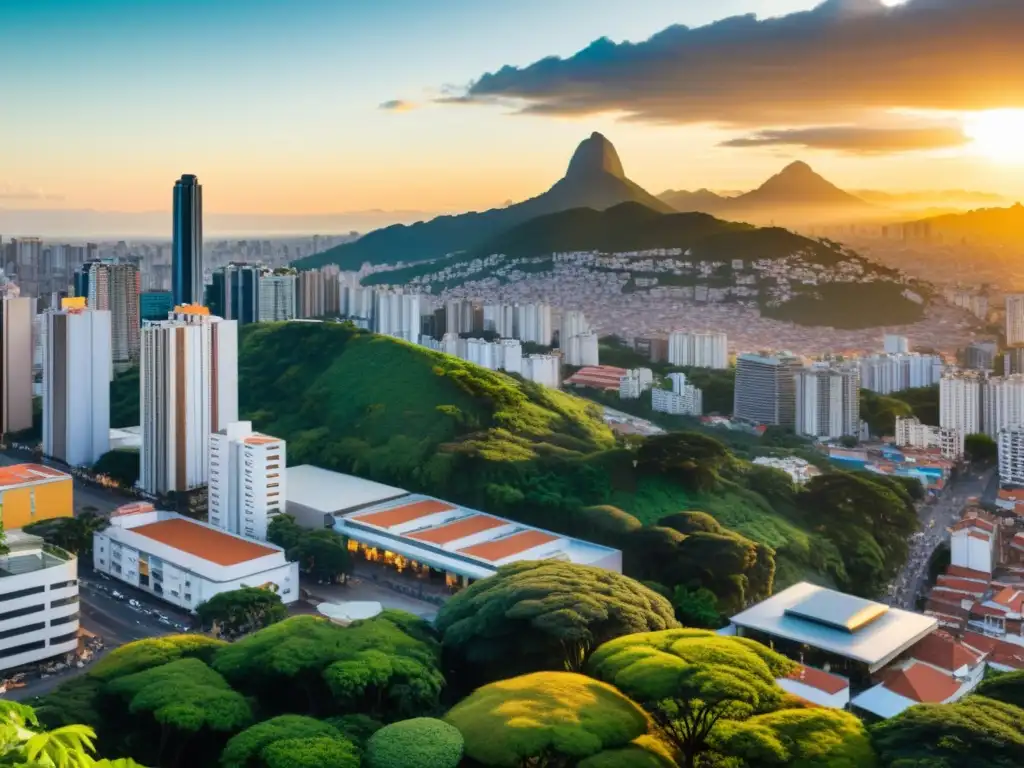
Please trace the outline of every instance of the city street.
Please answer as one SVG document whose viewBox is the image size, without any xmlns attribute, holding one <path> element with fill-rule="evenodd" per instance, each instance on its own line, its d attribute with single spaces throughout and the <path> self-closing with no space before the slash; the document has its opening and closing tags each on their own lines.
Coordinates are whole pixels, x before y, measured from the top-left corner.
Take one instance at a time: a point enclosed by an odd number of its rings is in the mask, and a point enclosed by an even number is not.
<svg viewBox="0 0 1024 768">
<path fill-rule="evenodd" d="M 979 474 L 970 470 L 964 472 L 957 480 L 950 482 L 938 500 L 931 504 L 919 504 L 920 531 L 912 537 L 906 565 L 890 587 L 891 592 L 886 601 L 892 606 L 911 610 L 915 609 L 917 599 L 924 589 L 928 575 L 928 563 L 934 552 L 941 544 L 949 539 L 948 527 L 958 520 L 967 500 L 972 497 L 985 498 L 994 494 L 993 487 L 998 488 L 998 477 L 993 469 Z"/>
</svg>

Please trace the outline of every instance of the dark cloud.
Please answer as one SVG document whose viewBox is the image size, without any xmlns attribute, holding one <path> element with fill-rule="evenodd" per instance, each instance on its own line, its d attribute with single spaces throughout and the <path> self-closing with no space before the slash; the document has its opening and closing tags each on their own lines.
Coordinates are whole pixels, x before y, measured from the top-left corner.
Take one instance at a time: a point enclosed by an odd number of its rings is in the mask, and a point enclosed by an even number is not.
<svg viewBox="0 0 1024 768">
<path fill-rule="evenodd" d="M 762 130 L 752 134 L 722 142 L 720 146 L 743 147 L 795 146 L 857 154 L 881 154 L 954 147 L 966 144 L 969 140 L 959 128 L 947 127 L 920 127 L 876 128 L 853 126 L 826 126 L 818 127 L 771 130 Z"/>
<path fill-rule="evenodd" d="M 382 110 L 388 111 L 403 112 L 415 109 L 416 105 L 414 103 L 399 99 L 382 102 L 378 108 Z"/>
<path fill-rule="evenodd" d="M 515 101 L 524 112 L 536 114 L 581 115 L 607 111 L 623 111 L 630 119 L 662 123 L 708 122 L 738 126 L 791 125 L 855 122 L 867 111 L 898 108 L 938 110 L 962 110 L 1024 106 L 1024 0 L 914 0 L 889 8 L 879 0 L 829 0 L 813 10 L 762 20 L 752 15 L 732 17 L 696 29 L 673 25 L 641 43 L 615 43 L 603 37 L 568 59 L 548 57 L 523 68 L 508 66 L 482 76 L 468 87 L 464 97 L 476 102 Z"/>
</svg>

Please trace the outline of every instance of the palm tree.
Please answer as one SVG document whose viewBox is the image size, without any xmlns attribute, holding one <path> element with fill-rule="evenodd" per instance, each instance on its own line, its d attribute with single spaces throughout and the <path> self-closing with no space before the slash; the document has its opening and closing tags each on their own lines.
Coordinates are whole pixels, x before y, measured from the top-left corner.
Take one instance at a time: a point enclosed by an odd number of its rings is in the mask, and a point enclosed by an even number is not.
<svg viewBox="0 0 1024 768">
<path fill-rule="evenodd" d="M 39 724 L 34 711 L 31 707 L 10 701 L 0 701 L 0 766 L 30 766 L 42 768 L 91 768 L 96 764 L 91 754 L 94 750 L 93 743 L 96 734 L 90 727 L 81 725 L 70 725 L 50 731 L 35 731 Z"/>
</svg>

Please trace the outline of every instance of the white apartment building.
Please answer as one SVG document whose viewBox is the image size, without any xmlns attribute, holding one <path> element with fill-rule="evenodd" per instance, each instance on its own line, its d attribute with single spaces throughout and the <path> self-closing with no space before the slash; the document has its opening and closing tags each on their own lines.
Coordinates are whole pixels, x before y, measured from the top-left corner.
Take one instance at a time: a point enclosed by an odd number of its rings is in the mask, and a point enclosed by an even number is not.
<svg viewBox="0 0 1024 768">
<path fill-rule="evenodd" d="M 1024 486 L 1024 428 L 1018 427 L 1001 431 L 998 436 L 998 455 L 1000 482 L 1004 485 Z"/>
<path fill-rule="evenodd" d="M 297 278 L 297 297 L 296 316 L 305 319 L 336 315 L 340 313 L 341 303 L 341 274 L 337 265 L 328 265 L 320 269 L 299 271 Z M 353 285 L 358 288 L 358 277 Z"/>
<path fill-rule="evenodd" d="M 501 370 L 511 373 L 522 374 L 523 360 L 521 343 L 515 339 L 501 339 L 491 342 L 480 339 L 464 339 L 453 333 L 446 333 L 440 342 L 427 335 L 420 335 L 419 345 L 457 357 L 490 370 Z"/>
<path fill-rule="evenodd" d="M 560 326 L 560 340 L 562 344 L 567 340 L 580 335 L 590 332 L 590 327 L 583 312 L 576 310 L 565 310 L 562 315 Z"/>
<path fill-rule="evenodd" d="M 702 392 L 699 388 L 685 384 L 680 387 L 674 386 L 672 391 L 659 388 L 652 389 L 652 411 L 674 415 L 700 416 L 703 412 L 702 405 Z"/>
<path fill-rule="evenodd" d="M 941 428 L 937 426 L 924 425 L 917 417 L 897 417 L 895 421 L 895 435 L 896 445 L 900 447 L 907 447 L 919 449 L 940 448 L 942 444 Z"/>
<path fill-rule="evenodd" d="M 45 544 L 41 538 L 13 529 L 6 532 L 5 541 L 8 551 L 0 557 L 0 670 L 10 669 L 75 652 L 78 646 L 79 611 L 77 558 L 60 549 Z"/>
<path fill-rule="evenodd" d="M 171 604 L 190 611 L 220 593 L 247 587 L 261 587 L 275 591 L 286 605 L 299 599 L 298 563 L 287 561 L 284 550 L 272 544 L 251 540 L 172 512 L 156 511 L 149 503 L 136 503 L 120 508 L 111 517 L 109 527 L 94 534 L 93 558 L 95 570 L 150 593 Z"/>
<path fill-rule="evenodd" d="M 516 306 L 507 304 L 499 304 L 495 305 L 485 305 L 483 309 L 483 330 L 493 332 L 502 338 L 511 339 L 516 338 Z"/>
<path fill-rule="evenodd" d="M 994 527 L 987 521 L 976 518 L 963 518 L 950 529 L 951 565 L 991 574 L 998 561 L 996 550 L 996 539 Z"/>
<path fill-rule="evenodd" d="M 910 350 L 909 339 L 905 336 L 888 334 L 884 336 L 883 345 L 885 354 L 909 354 Z"/>
<path fill-rule="evenodd" d="M 859 384 L 859 371 L 854 368 L 839 368 L 811 367 L 798 371 L 795 375 L 795 430 L 796 434 L 819 438 L 834 439 L 845 436 L 860 436 Z"/>
<path fill-rule="evenodd" d="M 943 361 L 938 355 L 922 355 L 916 354 L 890 354 L 869 356 L 859 360 L 861 388 L 880 394 L 888 394 L 911 388 L 932 386 L 940 381 L 943 371 Z"/>
<path fill-rule="evenodd" d="M 982 431 L 981 409 L 982 397 L 982 378 L 976 374 L 968 372 L 945 374 L 940 381 L 940 427 L 956 430 L 964 436 Z"/>
<path fill-rule="evenodd" d="M 293 274 L 275 274 L 268 272 L 259 274 L 258 281 L 258 312 L 257 321 L 264 322 L 285 321 L 295 319 L 297 315 L 296 299 L 297 293 L 297 276 Z"/>
<path fill-rule="evenodd" d="M 87 306 L 92 309 L 109 311 L 111 315 L 112 359 L 114 364 L 123 364 L 139 360 L 140 340 L 140 277 L 138 267 L 134 264 L 114 262 L 95 262 L 83 266 L 83 272 L 87 273 Z"/>
<path fill-rule="evenodd" d="M 532 354 L 522 358 L 522 370 L 521 375 L 525 379 L 547 387 L 558 388 L 561 384 L 561 359 L 558 355 L 550 354 Z"/>
<path fill-rule="evenodd" d="M 377 333 L 402 339 L 413 343 L 419 338 L 421 325 L 420 295 L 386 291 L 377 291 L 375 297 L 372 329 Z"/>
<path fill-rule="evenodd" d="M 369 320 L 373 316 L 375 301 L 376 291 L 370 287 L 348 286 L 342 286 L 340 290 L 340 303 L 339 314 L 343 317 L 364 319 Z"/>
<path fill-rule="evenodd" d="M 596 332 L 588 332 L 563 339 L 560 343 L 565 364 L 573 366 L 599 366 L 599 341 Z"/>
<path fill-rule="evenodd" d="M 237 346 L 237 323 L 209 315 L 205 308 L 190 305 L 175 308 L 172 319 L 145 324 L 142 329 L 141 402 L 142 437 L 140 487 L 153 494 L 190 490 L 207 484 L 209 465 L 209 435 L 238 420 Z"/>
<path fill-rule="evenodd" d="M 982 425 L 985 433 L 994 438 L 1003 430 L 1024 426 L 1024 375 L 1017 374 L 1006 377 L 990 377 L 983 381 L 983 414 Z"/>
<path fill-rule="evenodd" d="M 728 367 L 728 342 L 726 333 L 673 331 L 668 338 L 668 360 L 670 364 L 686 367 L 701 367 L 717 369 L 724 369 Z"/>
<path fill-rule="evenodd" d="M 250 422 L 235 422 L 210 436 L 210 452 L 208 518 L 210 524 L 234 534 L 257 540 L 266 540 L 268 523 L 285 509 L 286 495 L 285 467 L 286 463 L 286 443 L 282 439 L 254 432 Z"/>
<path fill-rule="evenodd" d="M 653 372 L 647 368 L 629 369 L 625 375 L 620 378 L 620 384 L 619 395 L 621 399 L 639 399 L 642 393 L 652 388 L 653 382 Z"/>
<path fill-rule="evenodd" d="M 1006 346 L 1012 346 L 1024 344 L 1024 294 L 1012 294 L 1006 296 L 1005 302 L 1006 326 Z"/>
<path fill-rule="evenodd" d="M 514 332 L 513 336 L 523 342 L 538 344 L 546 347 L 551 345 L 553 336 L 552 314 L 550 305 L 542 303 L 515 305 L 514 312 Z"/>
<path fill-rule="evenodd" d="M 45 343 L 42 370 L 42 433 L 44 454 L 73 466 L 91 466 L 110 449 L 110 378 L 112 362 L 111 312 L 104 310 L 71 308 L 43 313 Z"/>
</svg>

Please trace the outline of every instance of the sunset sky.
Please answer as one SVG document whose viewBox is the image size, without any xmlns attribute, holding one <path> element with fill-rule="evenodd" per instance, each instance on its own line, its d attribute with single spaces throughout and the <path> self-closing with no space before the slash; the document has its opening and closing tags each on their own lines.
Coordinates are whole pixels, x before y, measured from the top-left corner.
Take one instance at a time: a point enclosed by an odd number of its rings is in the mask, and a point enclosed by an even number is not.
<svg viewBox="0 0 1024 768">
<path fill-rule="evenodd" d="M 541 192 L 561 175 L 576 144 L 596 129 L 614 141 L 629 176 L 655 194 L 667 188 L 747 189 L 799 157 L 842 186 L 855 189 L 976 189 L 1024 197 L 1024 120 L 1016 108 L 1024 109 L 1024 4 L 1018 0 L 767 0 L 439 0 L 0 0 L 0 50 L 9 69 L 0 78 L 0 208 L 168 209 L 173 182 L 182 172 L 199 175 L 209 211 L 292 214 L 387 209 L 451 211 L 492 206 Z"/>
</svg>

